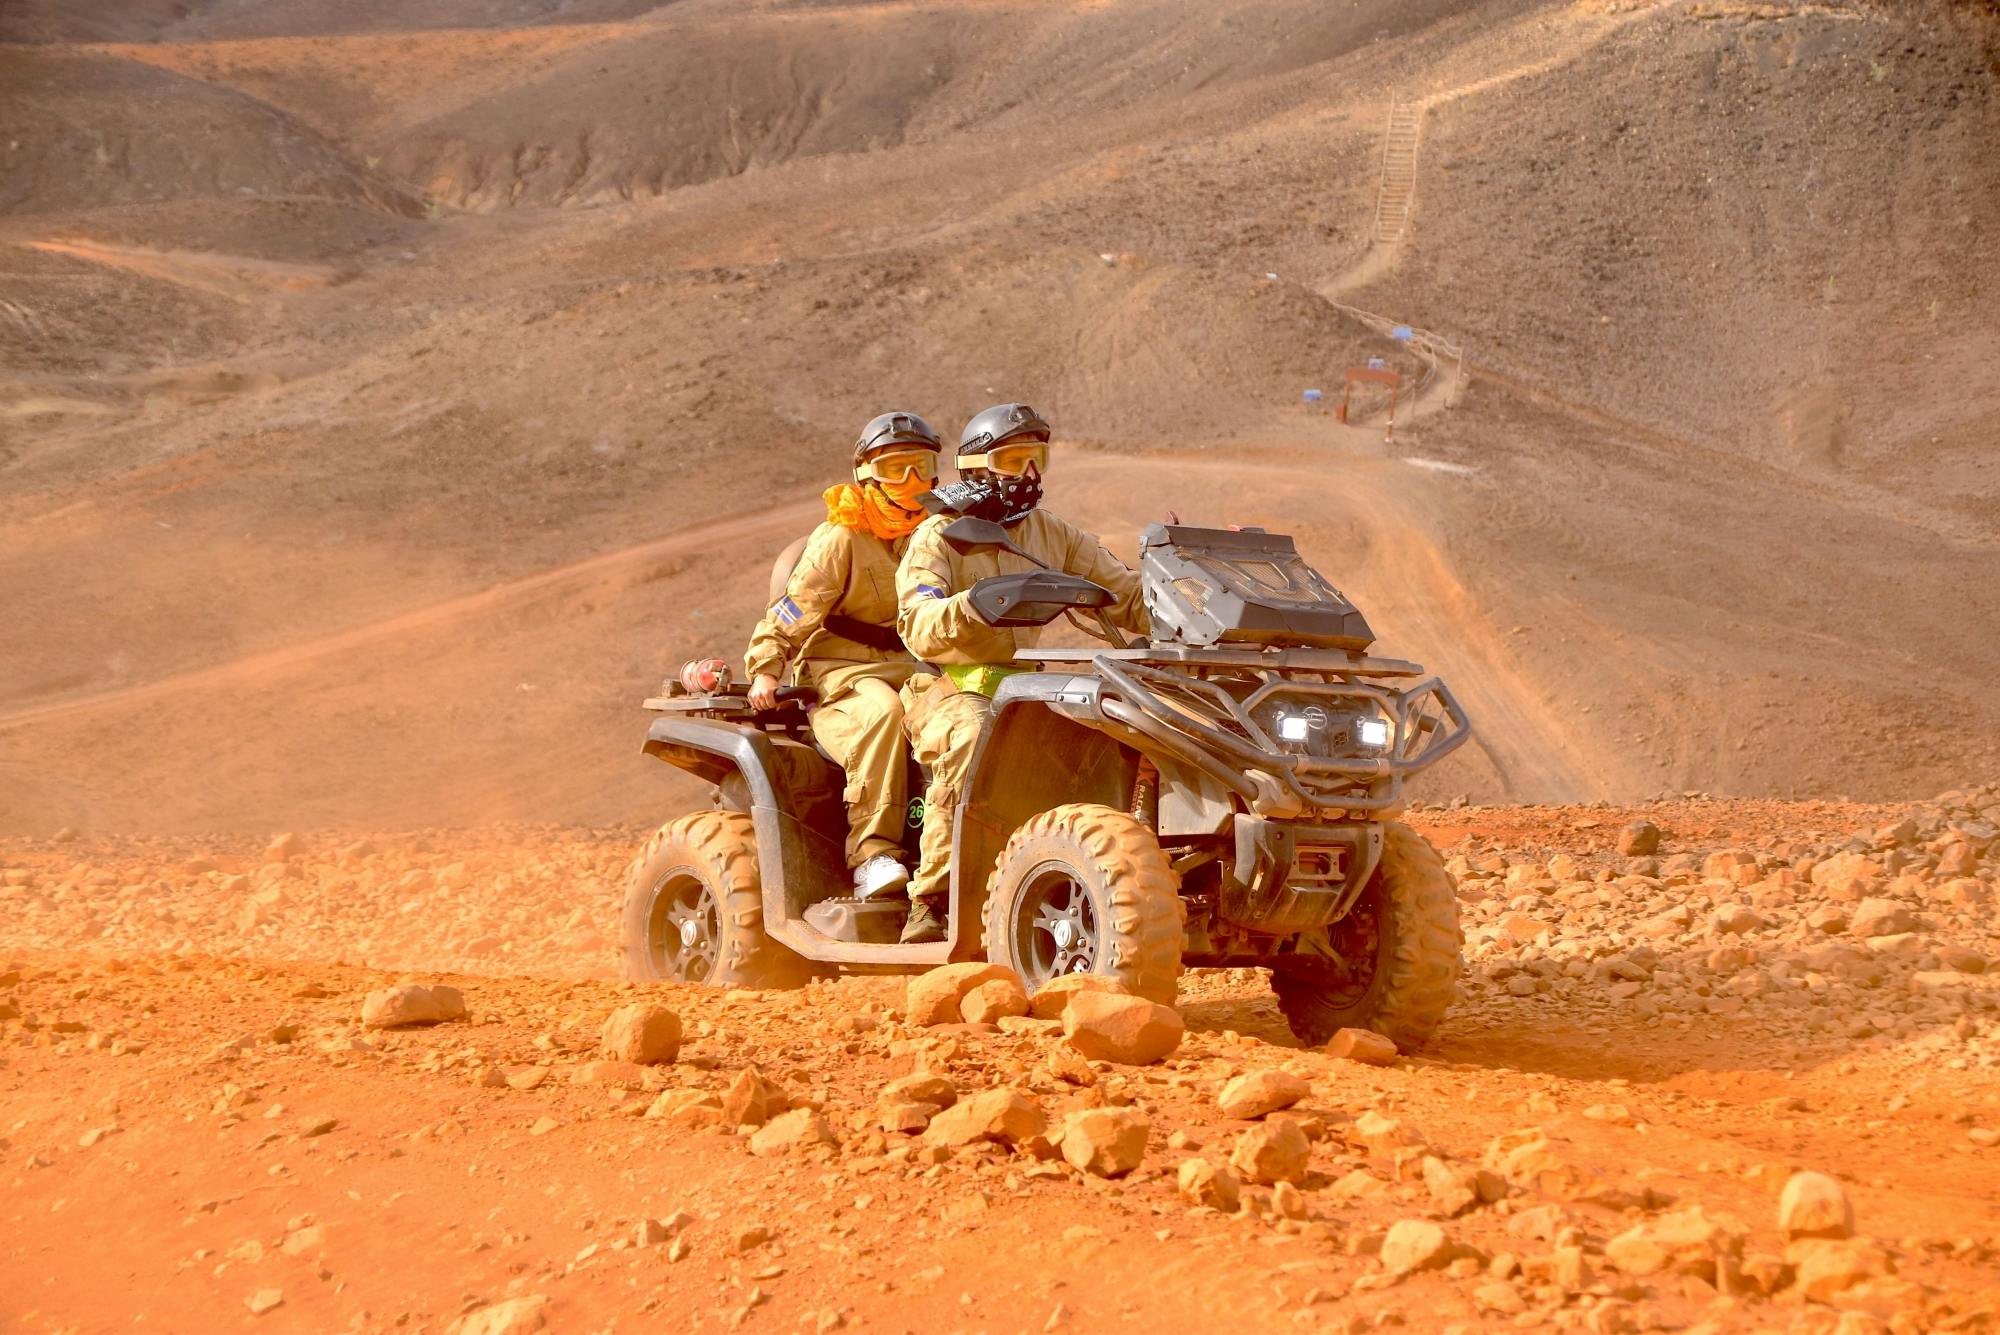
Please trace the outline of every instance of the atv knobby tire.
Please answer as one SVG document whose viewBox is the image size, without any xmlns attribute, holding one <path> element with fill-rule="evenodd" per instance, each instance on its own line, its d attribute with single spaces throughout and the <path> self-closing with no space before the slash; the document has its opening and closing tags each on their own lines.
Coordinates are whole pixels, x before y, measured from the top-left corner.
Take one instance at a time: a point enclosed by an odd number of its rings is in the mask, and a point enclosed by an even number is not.
<svg viewBox="0 0 2000 1335">
<path fill-rule="evenodd" d="M 1278 1004 L 1294 1033 L 1307 1045 L 1322 1045 L 1341 1027 L 1365 1028 L 1383 1034 L 1405 1049 L 1419 1047 L 1431 1037 L 1454 998 L 1462 961 L 1456 888 L 1437 851 L 1419 834 L 1399 821 L 1385 824 L 1383 853 L 1371 881 L 1347 917 L 1333 928 L 1336 942 L 1355 915 L 1374 914 L 1374 965 L 1363 990 L 1331 988 L 1309 970 L 1274 969 L 1272 981 Z M 1366 929 L 1364 918 L 1353 925 Z"/>
<path fill-rule="evenodd" d="M 713 811 L 682 817 L 660 827 L 633 863 L 623 911 L 622 934 L 627 976 L 635 981 L 684 981 L 731 987 L 786 987 L 800 985 L 810 972 L 806 961 L 768 937 L 763 930 L 761 889 L 753 821 L 747 814 Z M 676 912 L 695 923 L 695 941 L 684 941 L 669 918 Z"/>
<path fill-rule="evenodd" d="M 1099 804 L 1069 804 L 1038 815 L 1014 831 L 989 878 L 983 926 L 986 958 L 1014 969 L 1032 991 L 1060 972 L 1088 972 L 1118 979 L 1133 993 L 1167 1005 L 1175 1000 L 1183 947 L 1185 912 L 1171 864 L 1150 830 L 1130 814 Z M 1088 926 L 1089 942 L 1056 950 L 1056 936 L 1033 925 L 1063 917 Z"/>
</svg>

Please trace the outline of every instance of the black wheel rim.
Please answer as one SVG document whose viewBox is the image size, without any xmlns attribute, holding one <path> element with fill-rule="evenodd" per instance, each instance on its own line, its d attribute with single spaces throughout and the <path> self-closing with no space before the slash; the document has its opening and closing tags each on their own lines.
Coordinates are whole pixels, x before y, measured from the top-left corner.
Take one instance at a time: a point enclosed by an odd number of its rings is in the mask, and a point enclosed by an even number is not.
<svg viewBox="0 0 2000 1335">
<path fill-rule="evenodd" d="M 1362 1004 L 1375 982 L 1380 968 L 1384 938 L 1381 928 L 1380 894 L 1377 885 L 1368 886 L 1343 918 L 1324 931 L 1324 947 L 1316 942 L 1283 959 L 1285 968 L 1320 991 L 1323 1002 L 1342 1010 Z"/>
<path fill-rule="evenodd" d="M 655 887 L 649 925 L 648 944 L 657 971 L 670 978 L 690 982 L 706 982 L 717 964 L 720 935 L 719 907 L 707 884 L 690 868 L 675 868 L 666 873 Z"/>
<path fill-rule="evenodd" d="M 1032 988 L 1064 974 L 1094 972 L 1099 962 L 1100 941 L 1097 906 L 1086 887 L 1061 863 L 1046 863 L 1031 870 L 1024 884 L 1014 922 L 1014 955 L 1023 967 L 1025 978 Z"/>
</svg>

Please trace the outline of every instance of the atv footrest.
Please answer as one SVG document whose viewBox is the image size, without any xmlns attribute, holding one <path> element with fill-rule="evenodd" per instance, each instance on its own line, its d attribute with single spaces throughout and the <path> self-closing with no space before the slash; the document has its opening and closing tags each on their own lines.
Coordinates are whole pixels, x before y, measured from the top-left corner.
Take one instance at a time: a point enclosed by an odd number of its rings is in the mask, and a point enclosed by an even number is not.
<svg viewBox="0 0 2000 1335">
<path fill-rule="evenodd" d="M 839 941 L 875 944 L 896 943 L 908 914 L 908 901 L 901 899 L 866 901 L 851 897 L 838 897 L 820 901 L 807 907 L 803 914 L 805 922 L 824 935 Z"/>
</svg>

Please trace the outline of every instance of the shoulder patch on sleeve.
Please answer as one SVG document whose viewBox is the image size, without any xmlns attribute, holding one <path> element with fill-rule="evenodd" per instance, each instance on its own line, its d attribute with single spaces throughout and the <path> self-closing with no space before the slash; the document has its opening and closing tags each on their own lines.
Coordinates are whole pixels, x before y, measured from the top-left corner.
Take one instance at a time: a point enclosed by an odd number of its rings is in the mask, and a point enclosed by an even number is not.
<svg viewBox="0 0 2000 1335">
<path fill-rule="evenodd" d="M 786 596 L 773 606 L 772 611 L 781 621 L 788 625 L 796 624 L 802 616 L 802 611 L 790 596 Z"/>
<path fill-rule="evenodd" d="M 933 585 L 919 584 L 916 591 L 922 596 L 941 599 L 947 596 L 942 588 Z"/>
</svg>

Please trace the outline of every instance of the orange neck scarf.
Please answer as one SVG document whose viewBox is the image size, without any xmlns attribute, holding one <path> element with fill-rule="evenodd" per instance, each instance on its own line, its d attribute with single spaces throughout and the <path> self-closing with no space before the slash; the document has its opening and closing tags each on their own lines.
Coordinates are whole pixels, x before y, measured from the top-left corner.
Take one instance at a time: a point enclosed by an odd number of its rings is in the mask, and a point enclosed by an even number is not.
<svg viewBox="0 0 2000 1335">
<path fill-rule="evenodd" d="M 909 536 L 927 517 L 922 509 L 906 509 L 880 485 L 845 483 L 828 488 L 823 494 L 830 522 L 841 526 L 860 529 L 887 542 Z"/>
</svg>

